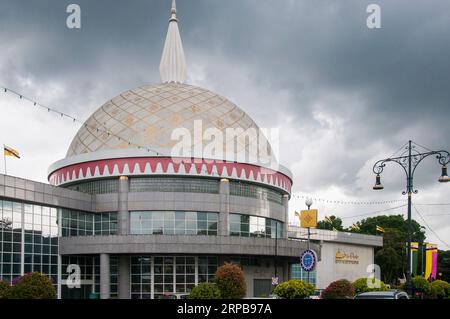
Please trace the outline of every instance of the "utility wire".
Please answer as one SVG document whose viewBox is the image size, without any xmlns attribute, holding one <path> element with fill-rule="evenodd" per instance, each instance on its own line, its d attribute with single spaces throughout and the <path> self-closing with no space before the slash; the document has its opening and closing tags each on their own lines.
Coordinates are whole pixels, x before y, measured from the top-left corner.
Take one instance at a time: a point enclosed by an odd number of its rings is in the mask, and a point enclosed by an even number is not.
<svg viewBox="0 0 450 319">
<path fill-rule="evenodd" d="M 407 141 L 406 143 L 402 145 L 399 149 L 390 156 L 390 158 L 392 158 L 403 149 L 404 149 L 404 148 L 408 143 Z"/>
<path fill-rule="evenodd" d="M 450 206 L 450 203 L 417 203 L 414 205 L 419 206 Z"/>
<path fill-rule="evenodd" d="M 432 152 L 432 150 L 415 142 L 411 142 L 414 144 L 417 146 L 418 146 L 428 151 Z"/>
<path fill-rule="evenodd" d="M 365 216 L 376 215 L 376 214 L 384 212 L 389 211 L 403 207 L 408 206 L 405 204 L 403 205 L 402 205 L 386 209 L 373 212 L 369 213 L 362 214 L 350 216 L 343 217 L 340 219 L 347 219 L 352 218 Z"/>
<path fill-rule="evenodd" d="M 424 218 L 414 204 L 413 206 L 416 212 L 420 217 L 430 231 L 434 234 L 437 239 L 447 247 L 450 247 L 447 243 L 440 238 L 437 234 L 430 226 L 426 221 L 425 218 Z"/>
<path fill-rule="evenodd" d="M 443 213 L 439 214 L 426 214 L 426 216 L 449 216 L 450 214 L 450 213 Z"/>
</svg>

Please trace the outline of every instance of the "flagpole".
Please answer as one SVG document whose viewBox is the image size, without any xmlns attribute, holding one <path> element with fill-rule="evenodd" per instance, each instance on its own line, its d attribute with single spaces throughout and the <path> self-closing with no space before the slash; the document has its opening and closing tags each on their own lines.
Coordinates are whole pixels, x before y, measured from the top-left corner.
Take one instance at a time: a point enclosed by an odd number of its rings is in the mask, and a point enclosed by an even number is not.
<svg viewBox="0 0 450 319">
<path fill-rule="evenodd" d="M 3 156 L 4 154 L 4 165 L 5 175 L 7 175 L 7 170 L 6 161 L 5 146 L 4 144 L 4 149 L 3 154 L 4 152 Z"/>
<path fill-rule="evenodd" d="M 410 252 L 410 266 L 411 272 L 412 274 L 413 266 L 413 251 Z M 411 250 L 411 246 L 408 248 Z"/>
</svg>

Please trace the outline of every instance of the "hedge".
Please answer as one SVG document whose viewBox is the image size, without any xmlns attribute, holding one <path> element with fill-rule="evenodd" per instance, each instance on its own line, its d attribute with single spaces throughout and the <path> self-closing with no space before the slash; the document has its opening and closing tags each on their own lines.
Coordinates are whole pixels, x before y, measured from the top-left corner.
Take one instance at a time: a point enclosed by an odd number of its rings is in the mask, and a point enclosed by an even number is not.
<svg viewBox="0 0 450 319">
<path fill-rule="evenodd" d="M 365 278 L 360 278 L 355 281 L 352 284 L 354 288 L 355 292 L 355 294 L 358 294 L 366 292 L 377 291 L 386 291 L 387 287 L 385 283 L 377 279 Z M 374 286 L 379 286 L 379 288 L 375 288 L 375 287 L 372 288 L 367 285 L 368 280 L 373 282 Z"/>
<path fill-rule="evenodd" d="M 188 299 L 219 299 L 221 298 L 221 294 L 219 289 L 215 283 L 201 283 L 199 284 L 193 288 L 188 297 Z"/>
<path fill-rule="evenodd" d="M 310 296 L 316 291 L 313 285 L 300 280 L 290 280 L 277 285 L 273 292 L 281 298 L 286 299 L 303 299 Z"/>
</svg>

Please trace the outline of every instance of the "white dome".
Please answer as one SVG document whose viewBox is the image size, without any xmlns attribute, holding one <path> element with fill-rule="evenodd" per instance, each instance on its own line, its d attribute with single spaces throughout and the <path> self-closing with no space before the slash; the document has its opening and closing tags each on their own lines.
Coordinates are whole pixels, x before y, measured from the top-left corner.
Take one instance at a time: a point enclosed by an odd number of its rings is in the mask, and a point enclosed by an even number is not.
<svg viewBox="0 0 450 319">
<path fill-rule="evenodd" d="M 107 102 L 94 113 L 90 117 L 80 129 L 74 138 L 67 153 L 66 158 L 79 155 L 101 151 L 135 149 L 139 147 L 148 148 L 157 152 L 159 156 L 171 156 L 173 147 L 180 141 L 172 139 L 172 133 L 177 128 L 183 128 L 191 133 L 194 152 L 191 157 L 203 157 L 204 153 L 200 154 L 195 153 L 196 146 L 211 143 L 202 139 L 194 139 L 194 121 L 201 120 L 203 133 L 207 128 L 214 128 L 223 133 L 225 145 L 226 128 L 241 128 L 245 131 L 250 128 L 255 129 L 259 135 L 259 139 L 245 138 L 235 144 L 233 154 L 229 154 L 224 146 L 224 158 L 219 159 L 238 161 L 242 153 L 248 154 L 249 150 L 259 150 L 259 147 L 265 147 L 264 151 L 259 153 L 259 162 L 276 163 L 271 147 L 253 120 L 240 108 L 225 98 L 205 89 L 189 85 L 176 83 L 168 83 L 152 86 L 146 85 L 123 93 Z M 244 161 L 257 164 L 252 159 Z M 149 156 L 157 156 L 154 152 Z"/>
</svg>

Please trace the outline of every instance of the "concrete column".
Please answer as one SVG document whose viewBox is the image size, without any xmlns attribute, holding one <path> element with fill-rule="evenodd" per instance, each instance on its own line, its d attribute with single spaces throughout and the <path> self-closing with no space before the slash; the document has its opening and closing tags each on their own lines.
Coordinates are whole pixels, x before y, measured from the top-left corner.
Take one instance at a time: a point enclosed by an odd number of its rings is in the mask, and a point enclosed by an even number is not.
<svg viewBox="0 0 450 319">
<path fill-rule="evenodd" d="M 110 297 L 110 258 L 109 254 L 100 254 L 100 299 L 109 299 Z"/>
<path fill-rule="evenodd" d="M 130 299 L 130 257 L 127 255 L 120 255 L 118 259 L 119 274 L 118 275 L 118 295 L 119 299 Z"/>
<path fill-rule="evenodd" d="M 290 264 L 288 262 L 284 262 L 283 265 L 283 281 L 288 281 L 290 278 Z"/>
<path fill-rule="evenodd" d="M 127 176 L 122 176 L 119 178 L 118 197 L 118 229 L 120 235 L 125 235 L 129 234 L 129 229 L 130 225 L 129 221 L 128 200 L 129 185 L 129 181 Z"/>
<path fill-rule="evenodd" d="M 218 235 L 221 236 L 228 236 L 229 234 L 228 226 L 229 224 L 229 203 L 230 191 L 229 180 L 227 179 L 221 179 L 220 182 L 220 186 L 219 188 L 221 205 L 220 208 L 219 216 Z"/>
<path fill-rule="evenodd" d="M 283 231 L 283 236 L 286 240 L 288 238 L 288 234 L 289 216 L 289 195 L 283 195 L 283 206 L 285 210 L 285 221 Z"/>
</svg>

